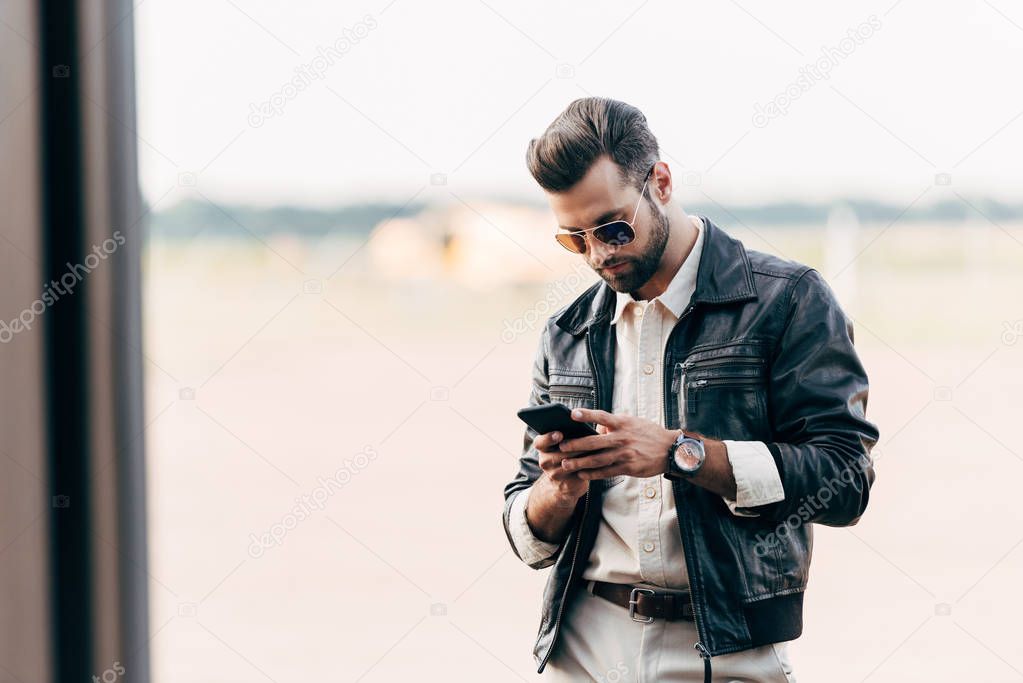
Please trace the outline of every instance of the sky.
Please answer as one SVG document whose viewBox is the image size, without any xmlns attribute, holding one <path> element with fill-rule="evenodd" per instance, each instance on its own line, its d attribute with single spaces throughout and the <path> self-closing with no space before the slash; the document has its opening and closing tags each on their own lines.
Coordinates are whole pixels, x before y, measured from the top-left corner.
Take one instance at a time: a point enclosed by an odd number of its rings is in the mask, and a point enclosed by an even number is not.
<svg viewBox="0 0 1023 683">
<path fill-rule="evenodd" d="M 678 2 L 498 3 L 494 0 L 422 3 L 400 0 L 354 3 L 221 0 L 143 0 L 135 15 L 140 169 L 143 192 L 149 202 L 200 192 L 211 199 L 234 203 L 332 206 L 361 201 L 450 201 L 452 196 L 489 196 L 544 201 L 524 165 L 525 148 L 572 99 L 589 95 L 611 96 L 644 110 L 677 181 L 693 200 L 749 203 L 858 197 L 907 202 L 929 188 L 1019 202 L 1023 167 L 1023 89 L 1015 85 L 1023 60 L 1023 8 L 1006 0 L 939 3 L 910 0 L 875 2 Z"/>
</svg>

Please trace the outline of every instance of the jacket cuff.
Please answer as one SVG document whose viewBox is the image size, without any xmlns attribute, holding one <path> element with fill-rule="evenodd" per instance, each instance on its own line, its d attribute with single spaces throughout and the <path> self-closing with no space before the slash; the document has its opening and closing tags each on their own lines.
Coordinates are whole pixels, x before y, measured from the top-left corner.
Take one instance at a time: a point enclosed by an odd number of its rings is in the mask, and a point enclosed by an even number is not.
<svg viewBox="0 0 1023 683">
<path fill-rule="evenodd" d="M 749 509 L 783 500 L 785 495 L 780 473 L 774 457 L 765 443 L 760 441 L 738 441 L 724 440 L 729 461 L 731 464 L 737 488 L 736 499 L 723 498 L 729 509 L 736 516 L 758 516 L 760 514 Z"/>
<path fill-rule="evenodd" d="M 527 565 L 533 565 L 549 558 L 556 553 L 561 544 L 545 542 L 536 537 L 529 526 L 526 515 L 526 507 L 532 486 L 515 494 L 509 514 L 509 528 L 511 536 L 520 557 Z"/>
</svg>

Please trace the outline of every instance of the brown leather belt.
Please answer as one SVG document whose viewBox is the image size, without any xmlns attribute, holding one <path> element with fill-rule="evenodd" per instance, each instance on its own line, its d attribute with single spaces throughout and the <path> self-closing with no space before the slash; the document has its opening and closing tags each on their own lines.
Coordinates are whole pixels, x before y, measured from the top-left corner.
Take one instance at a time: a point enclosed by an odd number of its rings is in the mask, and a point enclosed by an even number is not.
<svg viewBox="0 0 1023 683">
<path fill-rule="evenodd" d="M 650 623 L 656 618 L 661 618 L 669 621 L 682 620 L 694 621 L 692 601 L 689 592 L 665 592 L 624 584 L 593 581 L 592 593 L 629 610 L 629 615 L 635 622 Z"/>
</svg>

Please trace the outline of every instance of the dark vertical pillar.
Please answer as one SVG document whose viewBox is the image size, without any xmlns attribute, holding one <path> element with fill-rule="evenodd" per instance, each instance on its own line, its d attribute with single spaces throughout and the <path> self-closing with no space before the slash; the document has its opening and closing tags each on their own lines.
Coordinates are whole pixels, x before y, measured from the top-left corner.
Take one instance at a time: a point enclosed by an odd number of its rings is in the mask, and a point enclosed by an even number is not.
<svg viewBox="0 0 1023 683">
<path fill-rule="evenodd" d="M 50 498 L 50 580 L 53 675 L 55 681 L 88 681 L 94 673 L 92 654 L 93 591 L 90 528 L 90 456 L 88 350 L 89 336 L 86 329 L 87 277 L 76 281 L 74 295 L 63 297 L 46 311 L 44 351 L 45 409 L 48 440 L 48 491 Z M 41 216 L 43 282 L 57 281 L 86 255 L 83 192 L 81 85 L 79 66 L 77 3 L 69 0 L 41 0 L 39 5 L 40 87 Z"/>
</svg>

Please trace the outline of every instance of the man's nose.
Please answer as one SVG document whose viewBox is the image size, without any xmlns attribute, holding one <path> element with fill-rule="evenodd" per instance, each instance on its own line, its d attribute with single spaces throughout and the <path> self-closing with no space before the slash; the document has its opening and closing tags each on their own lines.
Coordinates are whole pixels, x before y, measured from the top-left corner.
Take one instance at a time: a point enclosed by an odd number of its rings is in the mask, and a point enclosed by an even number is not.
<svg viewBox="0 0 1023 683">
<path fill-rule="evenodd" d="M 587 236 L 587 247 L 591 256 L 591 262 L 599 265 L 605 263 L 613 252 L 617 249 L 617 246 L 607 243 L 595 238 L 591 232 Z"/>
</svg>

